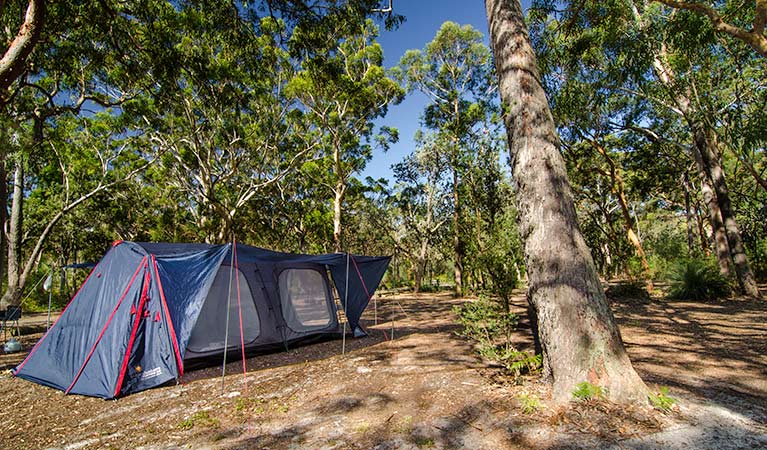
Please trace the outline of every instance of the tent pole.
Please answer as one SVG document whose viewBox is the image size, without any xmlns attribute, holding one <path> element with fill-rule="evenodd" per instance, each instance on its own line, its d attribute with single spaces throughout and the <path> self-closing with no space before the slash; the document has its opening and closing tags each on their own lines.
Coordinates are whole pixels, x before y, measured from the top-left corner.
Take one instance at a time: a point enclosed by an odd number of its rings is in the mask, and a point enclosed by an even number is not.
<svg viewBox="0 0 767 450">
<path fill-rule="evenodd" d="M 221 384 L 222 394 L 224 393 L 225 387 L 225 376 L 228 347 L 228 340 L 230 316 L 231 296 L 232 284 L 234 265 L 234 254 L 233 243 L 231 252 L 232 256 L 230 262 L 230 275 L 229 280 L 227 301 L 226 316 L 224 351 L 222 366 L 222 375 Z"/>
<path fill-rule="evenodd" d="M 342 355 L 346 354 L 345 353 L 346 329 L 348 320 L 347 311 L 348 300 L 349 282 L 349 252 L 347 252 L 346 264 L 345 287 L 344 310 L 344 322 L 343 326 L 342 347 Z"/>
<path fill-rule="evenodd" d="M 377 325 L 378 325 L 377 312 L 377 296 L 375 295 L 373 296 L 374 304 L 374 324 Z"/>
<path fill-rule="evenodd" d="M 47 314 L 46 331 L 50 329 L 51 315 L 52 293 L 52 284 L 54 269 L 55 268 L 51 267 L 51 271 L 49 276 L 51 279 L 51 283 L 48 290 L 49 292 L 48 307 Z"/>
</svg>

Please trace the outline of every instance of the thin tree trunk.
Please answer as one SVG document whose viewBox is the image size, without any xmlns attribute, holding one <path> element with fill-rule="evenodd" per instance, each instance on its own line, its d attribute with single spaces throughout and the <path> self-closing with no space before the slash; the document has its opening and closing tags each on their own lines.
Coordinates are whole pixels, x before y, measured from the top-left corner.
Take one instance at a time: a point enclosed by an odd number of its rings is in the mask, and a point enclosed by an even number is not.
<svg viewBox="0 0 767 450">
<path fill-rule="evenodd" d="M 624 347 L 617 325 L 608 305 L 589 250 L 578 227 L 572 195 L 553 120 L 539 76 L 519 0 L 485 0 L 491 39 L 499 80 L 499 90 L 505 113 L 504 118 L 508 134 L 515 194 L 528 277 L 529 300 L 537 314 L 538 332 L 543 352 L 544 366 L 550 371 L 555 402 L 569 401 L 576 384 L 586 381 L 604 387 L 612 400 L 620 402 L 647 402 L 647 388 L 633 368 Z"/>
<path fill-rule="evenodd" d="M 687 236 L 688 256 L 692 256 L 694 251 L 694 240 L 693 221 L 691 211 L 690 185 L 689 180 L 689 175 L 687 171 L 685 171 L 682 178 L 682 184 L 684 193 L 685 211 L 685 220 Z"/>
<path fill-rule="evenodd" d="M 638 235 L 634 230 L 634 222 L 631 215 L 625 193 L 625 185 L 622 178 L 618 172 L 615 162 L 603 147 L 597 141 L 589 140 L 590 144 L 604 157 L 610 168 L 611 188 L 619 203 L 624 221 L 624 226 L 627 238 L 634 248 L 636 253 L 640 260 L 647 289 L 650 293 L 654 289 L 651 270 L 644 250 Z"/>
<path fill-rule="evenodd" d="M 21 297 L 20 279 L 22 271 L 21 268 L 21 230 L 23 218 L 23 192 L 24 170 L 24 162 L 19 157 L 15 162 L 12 205 L 8 233 L 8 252 L 7 285 L 6 290 L 0 302 L 0 309 L 6 309 L 10 306 L 19 304 Z"/>
<path fill-rule="evenodd" d="M 334 232 L 333 230 L 334 248 L 336 253 L 341 252 L 343 248 L 342 241 L 342 207 L 345 195 L 346 187 L 346 183 L 342 173 L 340 150 L 336 145 L 334 152 L 334 168 L 336 179 L 334 194 L 334 213 L 333 220 Z"/>
<path fill-rule="evenodd" d="M 3 151 L 0 155 L 0 287 L 5 274 L 5 253 L 7 250 L 7 239 L 5 231 L 7 216 L 7 204 L 8 200 L 6 163 L 7 159 L 7 154 Z"/>
<path fill-rule="evenodd" d="M 453 202 L 454 206 L 453 217 L 453 239 L 454 261 L 454 270 L 455 294 L 459 297 L 463 295 L 463 275 L 462 256 L 459 225 L 460 223 L 460 201 L 458 189 L 458 175 L 457 158 L 453 157 Z M 456 148 L 453 152 L 457 152 Z"/>
</svg>

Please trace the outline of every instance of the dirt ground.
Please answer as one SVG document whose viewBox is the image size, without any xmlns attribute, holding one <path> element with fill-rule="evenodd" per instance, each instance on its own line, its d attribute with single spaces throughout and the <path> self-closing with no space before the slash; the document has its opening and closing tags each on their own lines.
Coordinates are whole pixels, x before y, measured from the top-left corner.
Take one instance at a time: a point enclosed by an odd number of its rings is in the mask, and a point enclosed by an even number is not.
<svg viewBox="0 0 767 450">
<path fill-rule="evenodd" d="M 447 294 L 402 294 L 379 299 L 378 326 L 373 325 L 372 306 L 364 317 L 371 334 L 368 338 L 347 340 L 344 356 L 340 339 L 247 359 L 247 374 L 243 374 L 241 361 L 230 363 L 222 386 L 221 366 L 187 373 L 181 384 L 149 390 L 114 401 L 67 395 L 11 376 L 9 371 L 25 354 L 0 355 L 0 448 L 15 449 L 57 448 L 68 449 L 113 448 L 121 449 L 200 448 L 231 449 L 265 448 L 372 449 L 460 448 L 483 449 L 551 448 L 684 449 L 767 448 L 767 301 L 678 302 L 658 299 L 613 301 L 613 307 L 634 366 L 652 389 L 667 385 L 678 406 L 668 415 L 648 409 L 627 409 L 600 402 L 586 402 L 567 409 L 547 404 L 547 386 L 533 378 L 515 382 L 479 359 L 471 344 L 457 335 L 452 308 L 468 299 L 453 299 Z M 513 303 L 522 320 L 514 341 L 522 349 L 531 346 L 521 292 Z M 524 405 L 534 398 L 542 398 L 539 410 L 525 413 Z M 41 333 L 23 336 L 22 343 L 27 351 Z"/>
</svg>

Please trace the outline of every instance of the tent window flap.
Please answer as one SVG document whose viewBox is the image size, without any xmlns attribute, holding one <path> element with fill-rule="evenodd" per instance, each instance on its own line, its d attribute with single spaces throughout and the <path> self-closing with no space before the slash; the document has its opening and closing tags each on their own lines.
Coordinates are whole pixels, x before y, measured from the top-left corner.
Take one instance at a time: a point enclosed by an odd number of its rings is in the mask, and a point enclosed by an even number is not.
<svg viewBox="0 0 767 450">
<path fill-rule="evenodd" d="M 329 327 L 332 323 L 331 300 L 328 288 L 324 278 L 319 271 L 312 269 L 286 269 L 279 273 L 279 291 L 283 314 L 288 326 L 293 330 L 301 332 Z"/>
</svg>

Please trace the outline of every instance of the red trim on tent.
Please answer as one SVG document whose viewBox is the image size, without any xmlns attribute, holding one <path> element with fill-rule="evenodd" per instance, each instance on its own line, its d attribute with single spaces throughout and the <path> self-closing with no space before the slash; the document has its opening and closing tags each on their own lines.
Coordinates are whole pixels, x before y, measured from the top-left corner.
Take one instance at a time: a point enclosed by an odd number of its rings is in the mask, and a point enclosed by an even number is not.
<svg viewBox="0 0 767 450">
<path fill-rule="evenodd" d="M 147 315 L 139 313 L 144 310 L 147 300 L 150 281 L 150 275 L 147 264 L 145 268 L 144 286 L 143 286 L 138 308 L 138 313 L 136 316 L 128 344 L 119 373 L 114 395 L 116 398 L 118 396 L 126 373 L 131 351 L 133 347 L 139 325 L 143 317 Z"/>
<path fill-rule="evenodd" d="M 20 371 L 29 359 L 35 352 L 39 346 L 45 339 L 58 322 L 57 319 L 46 332 L 42 338 L 38 341 L 24 360 L 17 368 L 12 371 L 12 372 L 15 377 L 16 372 Z M 63 315 L 81 291 L 90 278 L 93 273 L 99 268 L 97 263 L 91 271 L 83 282 L 74 296 L 70 300 L 62 311 L 59 317 L 63 316 Z"/>
<path fill-rule="evenodd" d="M 369 302 L 372 297 L 372 296 L 369 292 L 366 286 L 363 278 L 358 267 L 353 255 L 349 254 L 353 263 L 355 267 L 355 269 L 360 279 L 362 285 L 365 291 L 368 296 L 368 300 Z M 346 289 L 348 290 L 349 287 L 347 285 Z"/>
<path fill-rule="evenodd" d="M 121 240 L 117 240 L 113 242 L 112 247 L 115 247 L 125 241 Z"/>
<path fill-rule="evenodd" d="M 152 259 L 159 290 L 162 306 L 166 317 L 166 321 L 168 325 L 172 343 L 176 358 L 178 373 L 179 371 L 179 377 L 183 376 L 184 371 L 183 362 L 180 353 L 180 349 L 177 340 L 176 335 L 167 304 L 159 273 L 158 265 L 155 256 L 152 254 Z"/>
<path fill-rule="evenodd" d="M 129 291 L 142 266 L 146 262 L 147 258 L 145 256 L 141 261 L 139 265 L 125 290 L 114 308 L 102 330 L 80 369 L 69 387 L 66 389 L 65 394 L 68 394 L 74 386 L 78 380 L 104 334 L 114 316 L 125 297 Z"/>
</svg>

